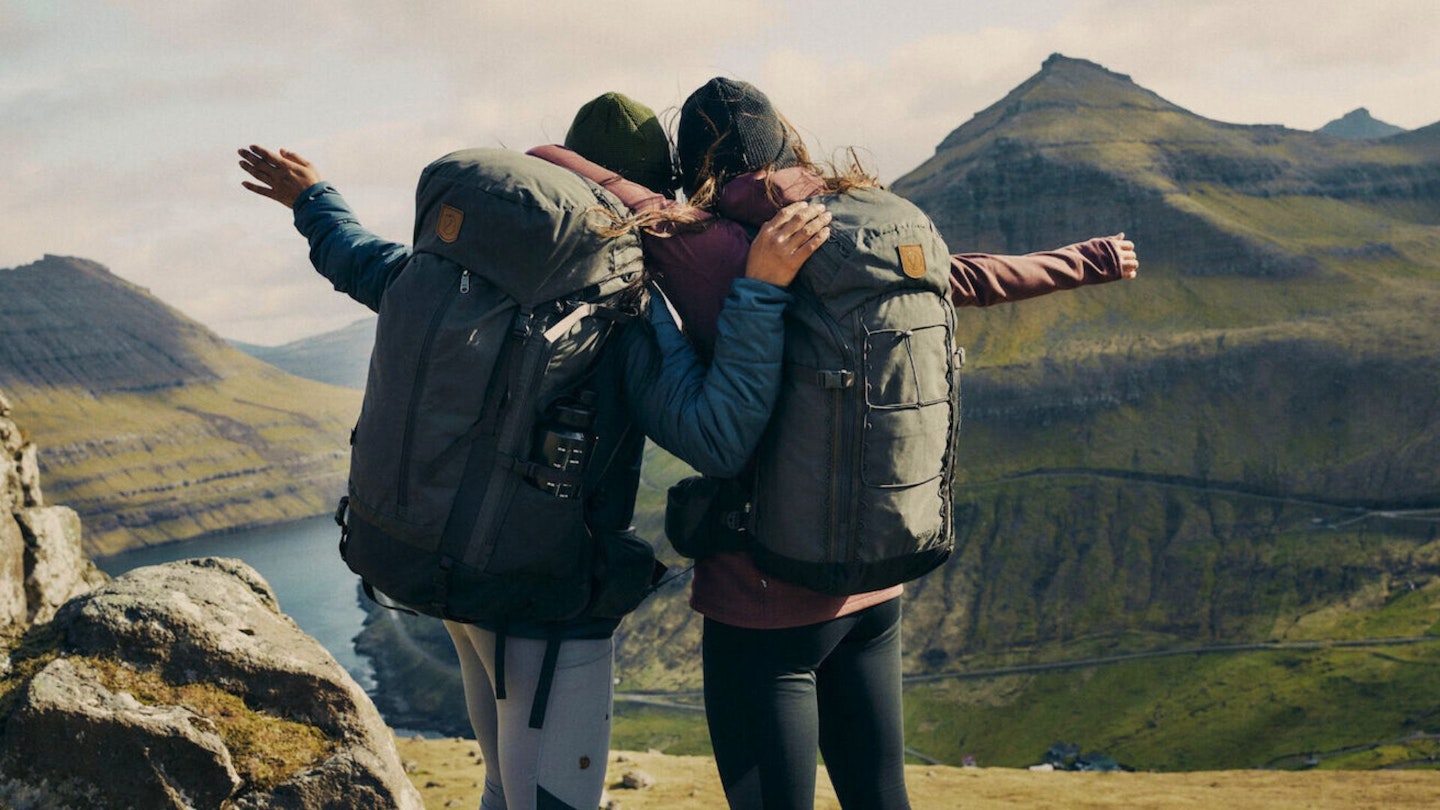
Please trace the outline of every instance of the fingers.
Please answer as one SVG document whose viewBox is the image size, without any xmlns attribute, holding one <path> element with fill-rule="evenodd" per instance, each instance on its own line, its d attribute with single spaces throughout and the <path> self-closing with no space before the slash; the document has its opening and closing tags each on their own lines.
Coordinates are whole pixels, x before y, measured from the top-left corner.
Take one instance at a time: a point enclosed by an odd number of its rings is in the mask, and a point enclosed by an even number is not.
<svg viewBox="0 0 1440 810">
<path fill-rule="evenodd" d="M 746 276 L 784 287 L 791 283 L 802 265 L 829 238 L 831 215 L 822 205 L 799 202 L 785 207 L 761 229 L 752 243 L 746 266 Z"/>
<path fill-rule="evenodd" d="M 1136 277 L 1139 265 L 1134 243 L 1126 238 L 1123 231 L 1107 238 L 1113 243 L 1116 250 L 1119 267 L 1120 279 L 1131 279 Z"/>
<path fill-rule="evenodd" d="M 761 230 L 770 232 L 764 235 L 792 253 L 804 253 L 807 258 L 829 237 L 829 226 L 832 216 L 822 204 L 811 204 L 805 200 L 786 206 Z"/>
<path fill-rule="evenodd" d="M 298 154 L 289 150 L 282 148 L 280 150 L 281 156 L 288 160 L 307 168 L 313 166 L 310 162 Z"/>
<path fill-rule="evenodd" d="M 287 206 L 292 206 L 303 190 L 322 180 L 319 171 L 308 161 L 299 155 L 286 149 L 272 151 L 262 146 L 253 144 L 238 150 L 241 168 L 259 183 L 255 184 L 241 183 L 249 190 L 275 200 Z"/>
</svg>

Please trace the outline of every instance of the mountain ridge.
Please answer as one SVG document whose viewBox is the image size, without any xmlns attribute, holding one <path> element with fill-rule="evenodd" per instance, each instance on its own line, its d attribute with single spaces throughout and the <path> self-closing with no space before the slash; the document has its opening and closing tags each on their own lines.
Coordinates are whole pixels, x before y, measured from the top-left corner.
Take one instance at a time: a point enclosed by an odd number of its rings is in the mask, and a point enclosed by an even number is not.
<svg viewBox="0 0 1440 810">
<path fill-rule="evenodd" d="M 0 271 L 0 390 L 7 391 L 41 449 L 41 465 L 56 495 L 75 507 L 86 522 L 86 551 L 100 556 L 138 545 L 164 542 L 326 513 L 343 489 L 348 456 L 344 440 L 358 407 L 359 393 L 287 375 L 234 349 L 209 330 L 93 261 L 52 255 L 26 266 Z"/>
</svg>

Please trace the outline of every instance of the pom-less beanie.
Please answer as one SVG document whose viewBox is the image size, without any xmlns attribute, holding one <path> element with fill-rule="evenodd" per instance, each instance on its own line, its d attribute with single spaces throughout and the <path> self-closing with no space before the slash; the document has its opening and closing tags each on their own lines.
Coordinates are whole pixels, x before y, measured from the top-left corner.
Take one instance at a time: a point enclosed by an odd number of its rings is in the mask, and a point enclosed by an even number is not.
<svg viewBox="0 0 1440 810">
<path fill-rule="evenodd" d="M 586 158 L 652 190 L 668 193 L 674 190 L 675 181 L 669 141 L 654 111 L 648 107 L 620 93 L 608 92 L 583 105 L 578 111 L 565 137 L 564 145 Z"/>
<path fill-rule="evenodd" d="M 722 180 L 769 166 L 783 168 L 794 164 L 796 158 L 787 136 L 786 128 L 767 96 L 748 82 L 718 77 L 712 79 L 689 96 L 682 106 L 677 132 L 676 150 L 683 184 L 687 192 L 693 193 L 703 179 L 702 174 L 712 175 Z"/>
</svg>

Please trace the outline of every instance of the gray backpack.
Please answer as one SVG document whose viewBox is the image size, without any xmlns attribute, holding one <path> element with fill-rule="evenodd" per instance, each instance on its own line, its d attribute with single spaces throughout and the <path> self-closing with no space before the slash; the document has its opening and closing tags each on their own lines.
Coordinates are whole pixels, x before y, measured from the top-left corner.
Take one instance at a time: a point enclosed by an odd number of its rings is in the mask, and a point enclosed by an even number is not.
<svg viewBox="0 0 1440 810">
<path fill-rule="evenodd" d="M 961 356 L 955 341 L 955 314 L 949 299 L 949 251 L 926 215 L 906 200 L 878 188 L 816 198 L 832 212 L 831 238 L 806 264 L 792 287 L 796 299 L 787 312 L 784 380 L 778 404 L 758 452 L 748 531 L 757 566 L 778 577 L 828 594 L 851 594 L 879 589 L 918 577 L 944 562 L 953 548 L 952 492 L 959 413 L 958 368 Z"/>
<path fill-rule="evenodd" d="M 594 536 L 584 514 L 595 444 L 593 397 L 586 387 L 601 348 L 618 321 L 634 314 L 643 301 L 641 246 L 634 235 L 606 239 L 595 231 L 610 214 L 628 213 L 614 196 L 569 170 L 510 150 L 476 149 L 450 154 L 424 169 L 417 192 L 414 253 L 382 296 L 374 348 L 361 412 L 352 440 L 349 494 L 340 511 L 343 557 L 371 591 L 431 616 L 503 626 L 513 622 L 556 622 L 582 617 L 617 618 L 637 606 L 657 573 L 650 545 L 623 531 Z"/>
</svg>

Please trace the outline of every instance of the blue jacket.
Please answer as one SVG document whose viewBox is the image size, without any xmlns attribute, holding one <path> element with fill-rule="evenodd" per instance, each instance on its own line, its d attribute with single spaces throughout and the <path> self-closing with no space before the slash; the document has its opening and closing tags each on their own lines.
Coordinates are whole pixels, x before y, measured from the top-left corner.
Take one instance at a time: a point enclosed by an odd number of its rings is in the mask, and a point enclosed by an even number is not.
<svg viewBox="0 0 1440 810">
<path fill-rule="evenodd" d="M 607 464 L 592 465 L 586 516 L 592 531 L 623 531 L 631 526 L 645 435 L 705 475 L 737 476 L 757 446 L 778 394 L 783 343 L 783 313 L 791 294 L 775 285 L 742 278 L 735 281 L 721 315 L 714 359 L 708 370 L 682 335 L 664 305 L 654 301 L 646 317 L 626 324 L 605 345 L 595 375 L 598 392 L 595 458 L 614 460 Z M 375 311 L 389 283 L 401 272 L 411 252 L 409 246 L 385 240 L 365 229 L 334 186 L 321 182 L 305 190 L 294 203 L 295 228 L 309 241 L 311 264 L 339 290 Z M 566 634 L 600 638 L 612 632 L 617 622 L 587 621 Z M 512 635 L 528 635 L 523 628 L 506 628 Z"/>
</svg>

